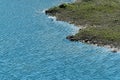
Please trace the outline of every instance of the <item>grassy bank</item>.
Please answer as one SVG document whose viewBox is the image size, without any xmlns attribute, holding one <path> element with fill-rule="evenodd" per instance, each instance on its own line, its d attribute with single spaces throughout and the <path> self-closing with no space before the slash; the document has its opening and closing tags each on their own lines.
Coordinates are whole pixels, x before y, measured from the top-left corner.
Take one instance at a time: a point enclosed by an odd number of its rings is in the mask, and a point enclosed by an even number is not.
<svg viewBox="0 0 120 80">
<path fill-rule="evenodd" d="M 86 27 L 86 28 L 79 31 L 80 32 L 72 36 L 66 37 L 69 39 L 73 41 L 78 41 L 85 40 L 85 42 L 94 43 L 96 43 L 100 45 L 111 45 L 115 47 L 120 48 L 120 9 L 119 4 L 120 6 L 120 0 L 78 0 L 74 3 L 64 4 L 62 4 L 56 7 L 54 7 L 46 11 L 46 13 L 52 16 L 56 16 L 58 20 L 61 20 L 66 21 L 70 23 L 72 23 L 76 25 L 82 25 Z"/>
</svg>

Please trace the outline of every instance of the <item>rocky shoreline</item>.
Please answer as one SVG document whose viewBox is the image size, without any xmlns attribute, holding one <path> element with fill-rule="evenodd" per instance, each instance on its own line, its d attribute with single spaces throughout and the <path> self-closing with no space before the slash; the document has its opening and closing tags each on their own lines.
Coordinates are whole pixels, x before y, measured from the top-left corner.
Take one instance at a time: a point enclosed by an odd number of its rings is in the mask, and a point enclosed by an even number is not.
<svg viewBox="0 0 120 80">
<path fill-rule="evenodd" d="M 76 42 L 77 41 L 89 44 L 92 44 L 98 46 L 102 46 L 108 48 L 113 52 L 115 52 L 120 51 L 120 48 L 117 43 L 111 41 L 99 40 L 94 40 L 94 37 L 90 36 L 92 37 L 85 38 L 81 38 L 77 39 L 73 36 L 75 35 L 72 35 L 68 36 L 65 38 L 71 41 L 75 41 Z"/>
<path fill-rule="evenodd" d="M 66 37 L 66 39 L 70 40 L 71 41 L 78 41 L 89 44 L 93 44 L 99 46 L 105 46 L 103 47 L 109 46 L 110 49 L 111 47 L 112 52 L 115 52 L 120 51 L 120 43 L 115 41 L 113 40 L 115 39 L 111 40 L 113 39 L 107 40 L 100 38 L 97 36 L 86 34 L 88 35 L 76 36 L 76 35 L 80 33 L 76 33 L 75 35 L 71 35 Z M 57 7 L 53 8 L 52 8 L 48 10 L 45 11 L 46 14 L 52 16 L 56 16 L 56 18 L 57 20 L 69 22 L 71 25 L 71 23 L 77 25 L 77 26 L 82 25 L 83 27 L 83 29 L 89 26 L 90 25 L 91 27 L 91 22 L 88 22 L 90 21 L 80 19 L 81 23 L 74 20 L 69 16 L 70 17 L 65 17 L 68 15 L 65 16 L 60 14 L 63 14 L 67 12 L 68 11 L 64 12 L 64 8 L 65 10 L 69 4 L 62 4 Z M 88 26 L 85 25 L 88 24 Z M 81 30 L 78 31 L 81 32 Z M 59 9 L 60 7 L 60 11 Z"/>
</svg>

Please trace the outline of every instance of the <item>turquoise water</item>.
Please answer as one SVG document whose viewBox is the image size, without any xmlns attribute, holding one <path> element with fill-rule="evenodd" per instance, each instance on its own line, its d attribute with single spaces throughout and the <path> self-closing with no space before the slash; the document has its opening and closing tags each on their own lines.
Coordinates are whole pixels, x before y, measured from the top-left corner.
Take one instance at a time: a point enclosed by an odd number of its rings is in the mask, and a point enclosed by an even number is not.
<svg viewBox="0 0 120 80">
<path fill-rule="evenodd" d="M 113 53 L 108 50 L 108 49 L 85 44 L 77 42 L 71 42 L 65 39 L 67 35 L 74 34 L 77 30 L 77 28 L 73 25 L 63 22 L 53 20 L 43 13 L 43 10 L 59 4 L 62 2 L 59 0 L 0 0 L 0 80 L 120 80 L 120 54 L 118 53 Z M 63 0 L 63 2 L 69 2 L 73 0 L 71 0 Z"/>
</svg>

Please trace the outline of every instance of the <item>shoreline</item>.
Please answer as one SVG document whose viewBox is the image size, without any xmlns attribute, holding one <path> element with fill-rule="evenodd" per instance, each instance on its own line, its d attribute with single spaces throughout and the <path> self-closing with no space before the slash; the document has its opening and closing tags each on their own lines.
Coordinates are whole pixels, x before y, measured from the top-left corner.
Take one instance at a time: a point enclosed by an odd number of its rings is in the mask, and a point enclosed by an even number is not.
<svg viewBox="0 0 120 80">
<path fill-rule="evenodd" d="M 70 40 L 71 41 L 78 41 L 84 43 L 90 44 L 98 46 L 100 46 L 110 49 L 112 52 L 117 53 L 115 52 L 120 52 L 120 46 L 119 45 L 115 45 L 117 44 L 113 41 L 109 41 L 105 40 L 107 41 L 102 40 L 102 41 L 98 39 L 95 39 L 95 41 L 93 37 L 95 36 L 92 36 L 92 39 L 88 38 L 87 39 L 84 35 L 83 39 L 81 38 L 77 38 L 75 37 L 76 35 L 77 34 L 88 27 L 89 27 L 89 24 L 84 23 L 78 24 L 74 21 L 72 21 L 72 20 L 68 18 L 69 19 L 65 18 L 61 18 L 59 15 L 64 13 L 58 11 L 58 13 L 56 10 L 52 9 L 49 9 L 45 11 L 46 14 L 50 16 L 55 17 L 55 20 L 60 21 L 64 21 L 70 23 L 68 24 L 73 24 L 78 27 L 80 28 L 79 32 L 74 35 L 67 36 L 66 39 Z M 60 7 L 61 6 L 64 10 L 65 6 L 62 4 L 58 6 Z M 99 26 L 97 25 L 92 25 L 95 26 Z M 74 3 L 77 1 L 73 2 Z"/>
<path fill-rule="evenodd" d="M 113 46 L 115 45 L 109 44 L 105 44 L 99 43 L 96 41 L 92 42 L 89 40 L 82 39 L 80 40 L 72 39 L 75 37 L 71 37 L 75 35 L 70 36 L 72 35 L 68 36 L 65 38 L 73 42 L 77 42 L 75 41 L 82 42 L 83 43 L 92 45 L 97 46 L 103 47 L 108 49 L 112 52 L 114 53 L 119 52 L 120 52 L 120 48 Z"/>
<path fill-rule="evenodd" d="M 101 45 L 101 47 L 107 48 L 108 49 L 112 52 L 114 53 L 119 52 L 120 52 L 120 48 L 117 48 L 113 46 L 109 45 Z M 88 42 L 90 41 L 86 42 L 85 40 L 82 40 L 78 41 L 86 44 L 90 44 L 96 46 L 100 46 L 99 44 L 95 43 L 96 44 L 90 43 Z M 60 20 L 55 16 L 50 16 L 50 15 L 47 17 L 53 19 L 53 21 L 62 21 L 64 20 Z M 73 24 L 74 25 L 80 29 L 78 31 L 82 29 L 85 29 L 86 27 L 87 26 L 82 27 L 84 26 L 78 25 Z M 68 36 L 65 38 L 73 42 L 71 39 L 68 39 L 69 36 Z M 70 24 L 71 24 L 73 23 L 68 22 Z M 69 35 L 72 36 L 74 35 Z M 66 22 L 68 21 L 64 21 Z M 78 33 L 77 31 L 76 33 Z"/>
</svg>

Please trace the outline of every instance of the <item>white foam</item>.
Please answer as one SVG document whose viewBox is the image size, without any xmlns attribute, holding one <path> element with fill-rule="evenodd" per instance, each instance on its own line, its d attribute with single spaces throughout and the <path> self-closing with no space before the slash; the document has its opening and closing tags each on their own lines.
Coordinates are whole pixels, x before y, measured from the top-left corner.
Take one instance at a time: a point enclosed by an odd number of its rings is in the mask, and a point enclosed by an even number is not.
<svg viewBox="0 0 120 80">
<path fill-rule="evenodd" d="M 54 16 L 48 16 L 48 18 L 53 19 L 51 20 L 56 21 L 56 17 Z"/>
<path fill-rule="evenodd" d="M 44 12 L 48 9 L 45 9 L 40 12 L 42 13 L 46 13 Z"/>
</svg>

